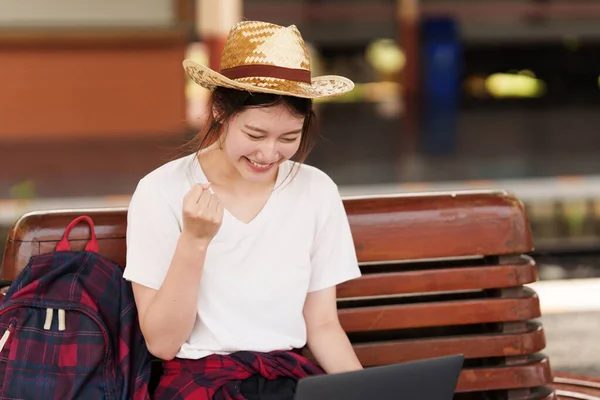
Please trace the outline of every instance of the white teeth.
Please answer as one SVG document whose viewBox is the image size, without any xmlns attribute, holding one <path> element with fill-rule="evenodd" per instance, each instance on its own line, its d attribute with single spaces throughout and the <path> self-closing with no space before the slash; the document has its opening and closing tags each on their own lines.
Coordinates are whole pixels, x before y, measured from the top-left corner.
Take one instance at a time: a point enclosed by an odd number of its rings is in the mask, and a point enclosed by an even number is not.
<svg viewBox="0 0 600 400">
<path fill-rule="evenodd" d="M 252 160 L 249 160 L 253 165 L 259 168 L 263 168 L 264 169 L 268 168 L 271 164 L 261 164 L 256 162 Z"/>
</svg>

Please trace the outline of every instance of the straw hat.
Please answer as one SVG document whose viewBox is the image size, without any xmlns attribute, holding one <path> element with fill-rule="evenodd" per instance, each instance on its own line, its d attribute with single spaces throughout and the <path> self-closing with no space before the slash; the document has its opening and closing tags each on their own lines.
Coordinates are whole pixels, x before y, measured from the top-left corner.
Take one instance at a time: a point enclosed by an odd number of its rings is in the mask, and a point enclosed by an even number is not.
<svg viewBox="0 0 600 400">
<path fill-rule="evenodd" d="M 245 21 L 237 24 L 231 29 L 225 44 L 221 60 L 220 73 L 187 59 L 183 63 L 184 69 L 197 84 L 211 90 L 219 86 L 253 92 L 269 93 L 307 98 L 316 98 L 340 95 L 353 89 L 354 83 L 345 77 L 332 75 L 311 78 L 310 62 L 307 48 L 296 26 L 284 27 L 260 21 Z"/>
</svg>

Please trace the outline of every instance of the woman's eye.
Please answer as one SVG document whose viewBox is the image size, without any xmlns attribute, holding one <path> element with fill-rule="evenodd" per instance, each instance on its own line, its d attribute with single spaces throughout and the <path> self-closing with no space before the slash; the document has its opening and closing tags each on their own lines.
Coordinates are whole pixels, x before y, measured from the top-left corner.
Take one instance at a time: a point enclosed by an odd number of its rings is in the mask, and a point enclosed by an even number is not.
<svg viewBox="0 0 600 400">
<path fill-rule="evenodd" d="M 297 139 L 297 137 L 293 137 L 295 138 L 282 138 L 281 140 L 286 143 L 292 143 L 296 141 Z"/>
<path fill-rule="evenodd" d="M 260 136 L 257 136 L 253 135 L 247 133 L 247 135 L 250 139 L 255 140 L 259 140 L 263 137 Z"/>
</svg>

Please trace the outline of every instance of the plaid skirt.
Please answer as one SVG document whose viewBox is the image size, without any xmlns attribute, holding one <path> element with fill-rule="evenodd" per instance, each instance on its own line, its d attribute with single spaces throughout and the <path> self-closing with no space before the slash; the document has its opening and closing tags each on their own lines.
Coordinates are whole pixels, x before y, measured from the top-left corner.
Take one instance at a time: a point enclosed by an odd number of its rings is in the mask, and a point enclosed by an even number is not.
<svg viewBox="0 0 600 400">
<path fill-rule="evenodd" d="M 225 355 L 213 355 L 196 360 L 186 359 L 176 359 L 163 362 L 164 371 L 153 397 L 156 400 L 247 400 L 242 391 L 242 382 L 251 377 L 258 375 L 268 380 L 275 380 L 279 378 L 291 378 L 296 381 L 309 376 L 323 374 L 323 370 L 298 353 L 291 351 L 277 351 L 265 353 L 243 351 Z"/>
</svg>

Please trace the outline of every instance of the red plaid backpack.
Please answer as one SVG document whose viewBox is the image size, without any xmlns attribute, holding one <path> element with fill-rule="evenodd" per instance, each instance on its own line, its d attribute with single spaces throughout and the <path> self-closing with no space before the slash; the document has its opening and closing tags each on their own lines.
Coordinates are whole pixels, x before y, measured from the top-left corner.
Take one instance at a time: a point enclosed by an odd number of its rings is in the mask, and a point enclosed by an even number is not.
<svg viewBox="0 0 600 400">
<path fill-rule="evenodd" d="M 90 399 L 149 399 L 150 357 L 140 330 L 134 300 L 130 283 L 122 278 L 122 267 L 99 255 L 93 222 L 87 215 L 72 220 L 54 252 L 31 257 L 28 264 L 11 285 L 0 308 L 0 399 L 38 399 L 51 400 Z M 68 236 L 72 228 L 81 221 L 87 221 L 91 230 L 91 239 L 83 251 L 71 251 Z"/>
</svg>

